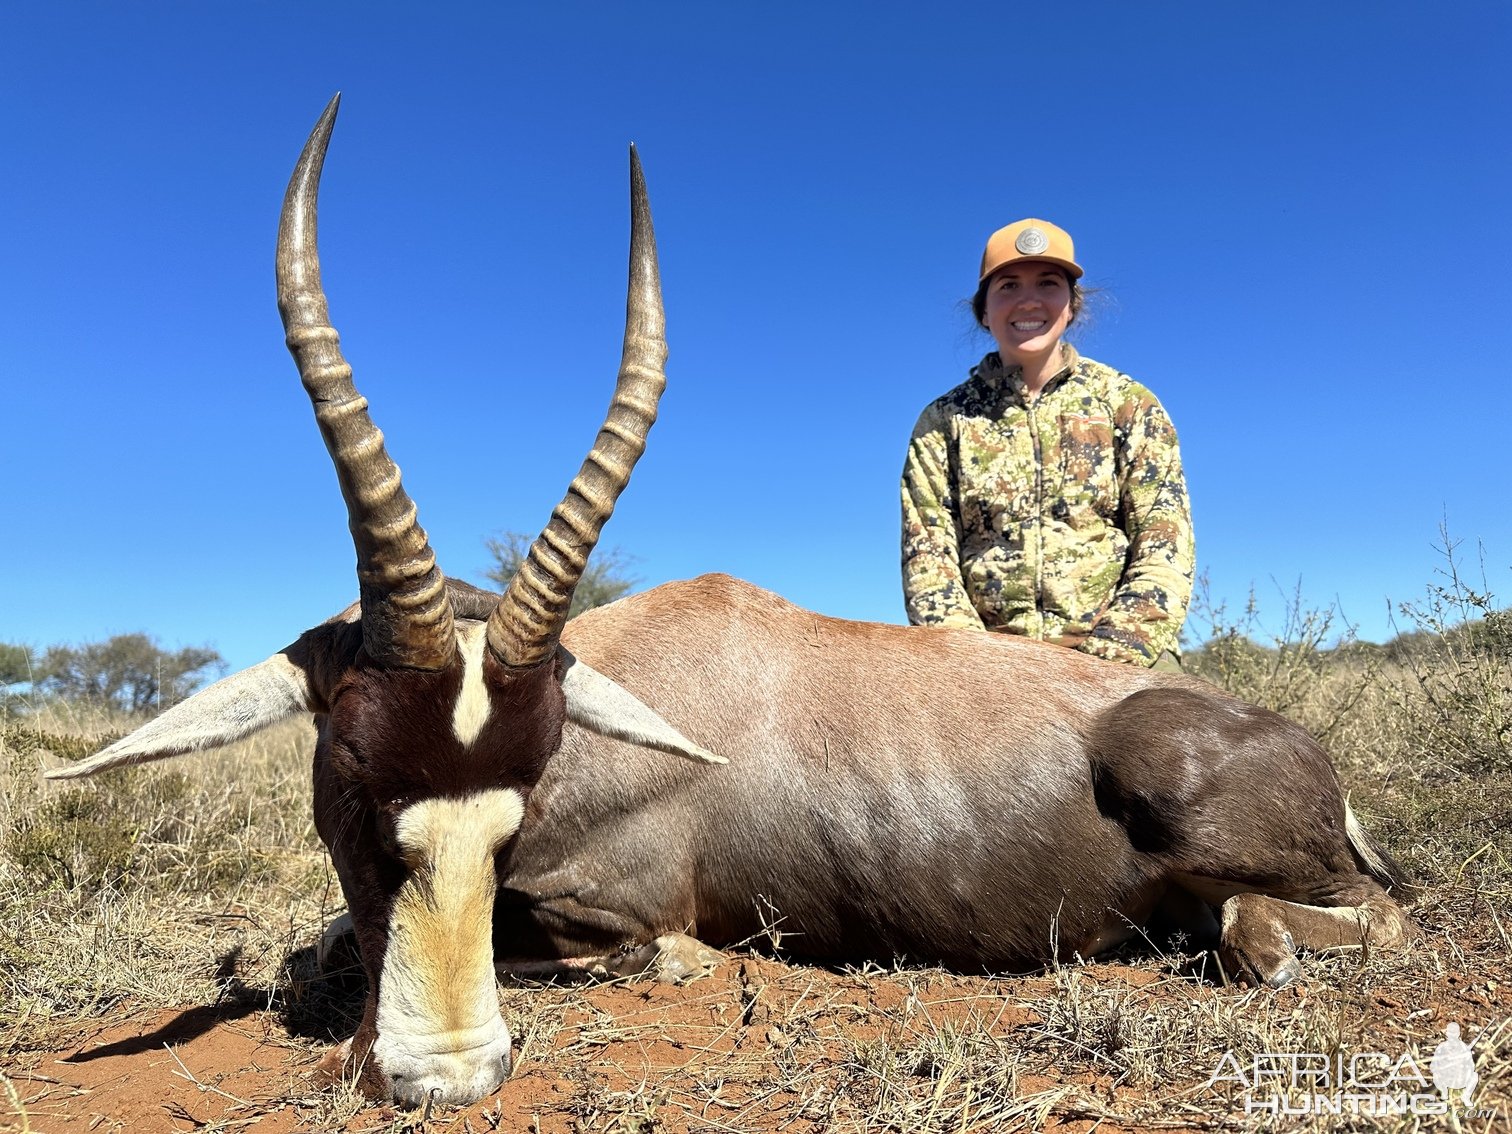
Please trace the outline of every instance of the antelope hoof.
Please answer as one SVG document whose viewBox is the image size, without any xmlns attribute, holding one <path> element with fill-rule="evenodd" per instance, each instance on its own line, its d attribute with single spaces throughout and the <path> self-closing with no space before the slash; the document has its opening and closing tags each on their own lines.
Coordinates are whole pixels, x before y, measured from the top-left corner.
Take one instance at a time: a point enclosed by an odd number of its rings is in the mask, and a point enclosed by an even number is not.
<svg viewBox="0 0 1512 1134">
<path fill-rule="evenodd" d="M 1294 956 L 1284 962 L 1265 978 L 1265 983 L 1272 989 L 1281 989 L 1287 986 L 1300 977 L 1302 970 L 1299 960 Z"/>
<path fill-rule="evenodd" d="M 724 958 L 723 954 L 706 946 L 694 938 L 684 934 L 665 934 L 644 945 L 624 953 L 613 962 L 612 971 L 616 976 L 642 976 L 651 977 L 662 983 L 674 984 L 687 982 L 709 974 Z"/>
<path fill-rule="evenodd" d="M 326 1086 L 337 1084 L 345 1080 L 348 1075 L 348 1065 L 352 1048 L 352 1037 L 345 1040 L 326 1051 L 319 1059 L 312 1073 L 312 1077 L 321 1085 Z"/>
</svg>

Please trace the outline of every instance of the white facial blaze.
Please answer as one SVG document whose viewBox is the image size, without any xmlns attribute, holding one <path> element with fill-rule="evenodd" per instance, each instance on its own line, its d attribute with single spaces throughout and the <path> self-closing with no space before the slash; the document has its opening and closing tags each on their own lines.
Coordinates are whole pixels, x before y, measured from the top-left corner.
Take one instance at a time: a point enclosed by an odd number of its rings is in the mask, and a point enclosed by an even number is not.
<svg viewBox="0 0 1512 1134">
<path fill-rule="evenodd" d="M 494 854 L 522 823 L 524 802 L 516 791 L 496 788 L 459 799 L 431 799 L 414 804 L 400 815 L 395 833 L 410 873 L 395 898 L 381 977 L 377 1013 L 378 1038 L 372 1054 L 397 1099 L 418 1105 L 434 1095 L 437 1101 L 465 1105 L 492 1092 L 508 1076 L 510 1037 L 499 1012 L 492 957 L 492 917 L 495 892 Z"/>
<path fill-rule="evenodd" d="M 464 666 L 462 686 L 453 714 L 453 733 L 464 746 L 471 746 L 488 720 L 491 705 L 483 676 L 482 655 L 485 643 L 486 624 L 473 623 L 460 626 L 458 630 L 459 650 Z"/>
</svg>

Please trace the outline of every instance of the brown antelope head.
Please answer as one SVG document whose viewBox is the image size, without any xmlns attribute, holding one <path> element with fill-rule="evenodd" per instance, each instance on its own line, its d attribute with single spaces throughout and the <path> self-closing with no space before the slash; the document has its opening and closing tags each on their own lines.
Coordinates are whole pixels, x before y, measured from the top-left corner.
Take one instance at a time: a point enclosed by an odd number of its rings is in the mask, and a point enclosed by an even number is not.
<svg viewBox="0 0 1512 1134">
<path fill-rule="evenodd" d="M 408 1103 L 473 1101 L 496 1089 L 510 1071 L 511 1038 L 499 1011 L 491 961 L 496 866 L 520 826 L 530 792 L 560 743 L 564 718 L 604 735 L 706 762 L 723 762 L 692 743 L 624 689 L 576 660 L 558 644 L 574 588 L 643 447 L 663 389 L 666 346 L 653 231 L 639 160 L 631 149 L 632 229 L 626 331 L 617 387 L 596 442 L 502 598 L 444 579 L 409 496 L 340 351 L 321 284 L 316 243 L 317 186 L 340 97 L 328 105 L 304 147 L 284 199 L 276 255 L 277 294 L 287 338 L 337 474 L 357 555 L 359 602 L 269 659 L 211 686 L 90 759 L 51 773 L 60 779 L 218 746 L 297 713 L 317 714 L 314 816 L 341 880 L 370 984 L 364 1017 L 347 1057 L 364 1088 Z"/>
</svg>

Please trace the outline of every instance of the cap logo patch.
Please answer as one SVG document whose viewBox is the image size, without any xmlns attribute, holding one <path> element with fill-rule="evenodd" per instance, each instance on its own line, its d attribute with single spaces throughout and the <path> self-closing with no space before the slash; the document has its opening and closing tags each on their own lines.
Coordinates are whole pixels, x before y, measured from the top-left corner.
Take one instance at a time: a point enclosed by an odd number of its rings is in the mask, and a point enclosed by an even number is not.
<svg viewBox="0 0 1512 1134">
<path fill-rule="evenodd" d="M 1015 250 L 1024 255 L 1037 255 L 1046 251 L 1050 245 L 1047 235 L 1040 229 L 1033 227 L 1028 227 L 1019 234 L 1015 241 Z"/>
</svg>

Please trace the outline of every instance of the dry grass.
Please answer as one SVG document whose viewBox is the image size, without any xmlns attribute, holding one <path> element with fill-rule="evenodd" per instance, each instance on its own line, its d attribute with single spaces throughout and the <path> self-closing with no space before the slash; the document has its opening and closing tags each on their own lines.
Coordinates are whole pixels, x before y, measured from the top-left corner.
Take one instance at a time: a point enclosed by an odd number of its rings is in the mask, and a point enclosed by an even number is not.
<svg viewBox="0 0 1512 1134">
<path fill-rule="evenodd" d="M 1494 633 L 1475 637 L 1429 624 L 1407 652 L 1328 650 L 1305 624 L 1285 649 L 1254 650 L 1236 640 L 1198 660 L 1212 679 L 1287 712 L 1327 740 L 1357 812 L 1417 877 L 1414 914 L 1425 936 L 1409 951 L 1312 958 L 1306 986 L 1277 994 L 1223 987 L 1197 957 L 1133 951 L 1106 963 L 1066 965 L 1026 977 L 972 978 L 930 970 L 828 972 L 743 952 L 707 981 L 676 989 L 643 985 L 502 988 L 500 1001 L 517 1042 L 517 1073 L 499 1097 L 459 1112 L 419 1116 L 367 1105 L 346 1085 L 319 1090 L 292 1074 L 240 1094 L 241 1067 L 195 1095 L 226 1107 L 201 1128 L 239 1130 L 256 1116 L 278 1116 L 277 1130 L 526 1129 L 540 1131 L 897 1131 L 1254 1129 L 1266 1115 L 1246 1112 L 1237 1084 L 1209 1082 L 1225 1052 L 1245 1066 L 1260 1053 L 1408 1052 L 1424 1069 L 1448 1022 L 1462 1022 L 1477 1054 L 1479 1118 L 1290 1117 L 1288 1130 L 1491 1128 L 1507 1124 L 1512 1085 L 1512 947 L 1506 913 L 1512 893 L 1512 761 L 1505 728 L 1512 706 L 1512 653 Z M 132 722 L 50 704 L 0 716 L 0 1130 L 52 1129 L 43 1115 L 87 1114 L 85 1101 L 53 1098 L 42 1056 L 78 1043 L 113 1020 L 209 1010 L 209 1026 L 261 1027 L 271 1048 L 306 1059 L 352 1029 L 361 1001 L 361 976 L 318 977 L 309 951 L 342 899 L 309 819 L 310 728 L 283 727 L 213 755 L 113 774 L 78 788 L 42 784 L 39 769 L 93 751 Z"/>
<path fill-rule="evenodd" d="M 34 1049 L 78 1021 L 126 1007 L 147 1008 L 222 1001 L 274 983 L 289 951 L 308 942 L 341 907 L 339 891 L 310 819 L 308 797 L 309 726 L 288 726 L 199 759 L 113 773 L 84 786 L 54 786 L 41 781 L 41 769 L 94 750 L 125 730 L 126 720 L 50 707 L 44 712 L 0 723 L 0 774 L 4 780 L 0 833 L 0 1052 Z"/>
</svg>

